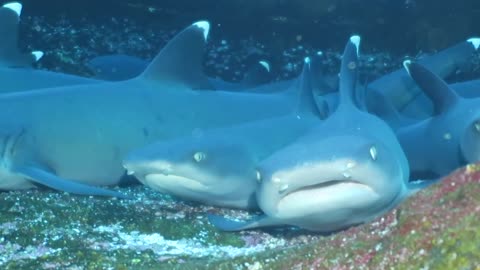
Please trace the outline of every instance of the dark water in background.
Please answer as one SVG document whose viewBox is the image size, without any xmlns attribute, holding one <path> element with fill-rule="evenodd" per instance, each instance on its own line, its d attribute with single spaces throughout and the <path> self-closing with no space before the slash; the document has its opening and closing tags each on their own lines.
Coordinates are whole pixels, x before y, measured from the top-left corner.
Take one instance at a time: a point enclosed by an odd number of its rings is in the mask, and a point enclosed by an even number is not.
<svg viewBox="0 0 480 270">
<path fill-rule="evenodd" d="M 126 16 L 139 21 L 153 21 L 179 28 L 199 19 L 209 19 L 214 26 L 220 24 L 223 33 L 227 33 L 232 38 L 244 38 L 251 35 L 256 39 L 269 42 L 280 48 L 302 41 L 318 47 L 341 47 L 346 37 L 353 33 L 360 33 L 364 38 L 364 49 L 374 48 L 402 53 L 423 50 L 440 49 L 476 34 L 480 34 L 480 26 L 478 19 L 480 12 L 480 0 L 461 0 L 457 1 L 435 0 L 286 0 L 194 0 L 145 0 L 141 1 L 125 0 L 72 1 L 50 0 L 24 0 L 24 14 L 39 15 L 47 15 L 50 19 L 64 14 L 70 17 L 88 16 L 91 20 L 102 20 L 110 16 Z"/>
</svg>

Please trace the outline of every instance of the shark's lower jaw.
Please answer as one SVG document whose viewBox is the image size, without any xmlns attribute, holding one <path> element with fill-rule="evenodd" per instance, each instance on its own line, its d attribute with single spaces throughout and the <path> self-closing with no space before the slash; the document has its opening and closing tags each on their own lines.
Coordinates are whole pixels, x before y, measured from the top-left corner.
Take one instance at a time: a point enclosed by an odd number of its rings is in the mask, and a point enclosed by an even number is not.
<svg viewBox="0 0 480 270">
<path fill-rule="evenodd" d="M 183 187 L 189 190 L 198 191 L 203 191 L 208 189 L 208 186 L 204 185 L 202 182 L 195 179 L 178 175 L 171 174 L 157 173 L 149 173 L 144 176 L 143 179 L 144 184 L 153 188 L 164 190 L 175 190 L 175 187 Z"/>
<path fill-rule="evenodd" d="M 380 197 L 371 187 L 359 181 L 351 180 L 331 180 L 310 186 L 305 186 L 285 193 L 285 195 L 281 195 L 276 205 L 277 207 L 275 217 L 282 218 L 288 218 L 303 217 L 311 215 L 328 215 L 335 214 L 336 211 L 348 209 L 357 209 L 367 207 L 374 204 Z"/>
</svg>

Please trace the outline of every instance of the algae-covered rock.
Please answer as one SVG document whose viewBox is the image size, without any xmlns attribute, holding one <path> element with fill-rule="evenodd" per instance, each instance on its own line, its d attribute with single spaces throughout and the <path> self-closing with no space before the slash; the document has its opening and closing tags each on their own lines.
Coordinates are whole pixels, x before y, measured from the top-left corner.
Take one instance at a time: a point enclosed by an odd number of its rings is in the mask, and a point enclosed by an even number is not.
<svg viewBox="0 0 480 270">
<path fill-rule="evenodd" d="M 0 255 L 0 268 L 5 269 L 224 269 L 438 269 L 475 269 L 480 261 L 480 177 L 479 166 L 467 166 L 438 184 L 420 192 L 396 209 L 372 222 L 332 235 L 320 235 L 292 228 L 263 231 L 258 230 L 235 233 L 219 232 L 207 222 L 206 213 L 213 212 L 239 218 L 248 218 L 250 214 L 242 211 L 215 208 L 178 201 L 142 186 L 121 189 L 138 199 L 131 201 L 76 196 L 43 190 L 35 190 L 0 193 Z"/>
</svg>

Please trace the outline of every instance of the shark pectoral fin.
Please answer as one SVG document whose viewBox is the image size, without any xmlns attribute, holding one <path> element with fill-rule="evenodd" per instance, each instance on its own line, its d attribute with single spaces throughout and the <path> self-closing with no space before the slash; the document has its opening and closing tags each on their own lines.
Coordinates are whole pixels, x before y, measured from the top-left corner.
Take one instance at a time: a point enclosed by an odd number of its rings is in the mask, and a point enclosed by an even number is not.
<svg viewBox="0 0 480 270">
<path fill-rule="evenodd" d="M 130 197 L 125 195 L 118 192 L 100 188 L 87 185 L 76 182 L 63 179 L 47 171 L 34 167 L 22 167 L 14 169 L 16 173 L 21 175 L 31 181 L 50 188 L 57 190 L 79 195 L 96 196 L 116 197 L 123 199 L 133 199 Z"/>
<path fill-rule="evenodd" d="M 409 197 L 415 194 L 419 191 L 439 182 L 445 178 L 443 177 L 438 177 L 440 178 L 425 180 L 420 180 L 411 181 L 407 183 L 407 192 L 406 197 Z"/>
<path fill-rule="evenodd" d="M 173 38 L 160 52 L 147 67 L 145 71 L 140 76 L 148 80 L 168 82 L 172 82 L 185 85 L 194 89 L 211 89 L 213 88 L 202 70 L 202 60 L 210 26 L 207 21 L 201 21 L 193 24 L 182 31 Z"/>
<path fill-rule="evenodd" d="M 209 222 L 219 229 L 223 231 L 237 231 L 262 227 L 285 225 L 286 224 L 281 223 L 277 220 L 272 218 L 265 215 L 262 215 L 248 221 L 236 221 L 219 216 L 218 215 L 208 214 L 208 218 Z"/>
</svg>

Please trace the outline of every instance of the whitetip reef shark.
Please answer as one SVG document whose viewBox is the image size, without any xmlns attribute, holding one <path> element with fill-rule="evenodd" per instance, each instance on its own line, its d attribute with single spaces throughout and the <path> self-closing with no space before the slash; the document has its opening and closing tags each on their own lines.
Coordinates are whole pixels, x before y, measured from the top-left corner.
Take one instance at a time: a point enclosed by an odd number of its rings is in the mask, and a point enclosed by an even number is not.
<svg viewBox="0 0 480 270">
<path fill-rule="evenodd" d="M 304 134 L 311 128 L 321 122 L 318 115 L 317 108 L 312 92 L 311 84 L 310 59 L 306 57 L 303 71 L 297 79 L 292 91 L 298 92 L 297 108 L 285 116 L 250 122 L 229 127 L 207 130 L 197 135 L 191 135 L 158 142 L 133 151 L 127 157 L 123 163 L 129 174 L 134 175 L 144 184 L 156 190 L 170 194 L 187 200 L 196 201 L 217 206 L 249 209 L 258 207 L 255 200 L 256 178 L 256 167 L 259 162 Z"/>
<path fill-rule="evenodd" d="M 459 167 L 480 161 L 480 97 L 468 98 L 462 97 L 437 75 L 419 63 L 405 60 L 404 66 L 414 81 L 433 102 L 433 116 L 410 125 L 406 125 L 395 131 L 409 160 L 411 172 L 413 177 L 432 178 L 443 177 Z"/>
<path fill-rule="evenodd" d="M 352 36 L 346 46 L 342 60 L 340 76 L 340 102 L 336 110 L 322 123 L 294 142 L 269 156 L 258 165 L 260 183 L 256 193 L 257 201 L 264 215 L 249 221 L 235 221 L 214 215 L 209 215 L 210 222 L 221 230 L 234 231 L 268 226 L 293 225 L 308 230 L 322 232 L 332 232 L 369 221 L 391 209 L 423 186 L 423 182 L 417 184 L 409 183 L 409 171 L 408 162 L 395 134 L 387 124 L 376 116 L 360 110 L 355 104 L 354 93 L 358 63 L 358 48 L 361 39 L 357 36 Z"/>
<path fill-rule="evenodd" d="M 193 24 L 178 34 L 168 43 L 140 76 L 127 81 L 77 85 L 0 95 L 0 104 L 2 110 L 0 117 L 2 155 L 0 165 L 0 189 L 10 190 L 31 188 L 38 184 L 74 193 L 93 195 L 112 195 L 88 189 L 88 185 L 116 185 L 125 173 L 122 162 L 129 151 L 160 140 L 201 132 L 205 129 L 233 125 L 245 122 L 280 116 L 290 113 L 294 105 L 291 92 L 275 95 L 214 91 L 198 91 L 194 89 L 208 89 L 210 83 L 201 71 L 201 61 L 209 29 L 209 22 L 203 21 Z M 81 191 L 70 188 L 73 184 L 85 186 Z"/>
</svg>

